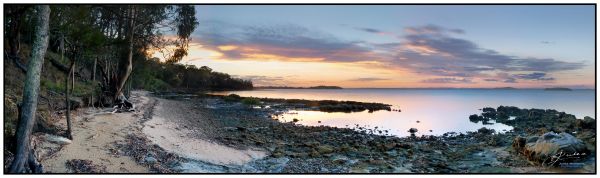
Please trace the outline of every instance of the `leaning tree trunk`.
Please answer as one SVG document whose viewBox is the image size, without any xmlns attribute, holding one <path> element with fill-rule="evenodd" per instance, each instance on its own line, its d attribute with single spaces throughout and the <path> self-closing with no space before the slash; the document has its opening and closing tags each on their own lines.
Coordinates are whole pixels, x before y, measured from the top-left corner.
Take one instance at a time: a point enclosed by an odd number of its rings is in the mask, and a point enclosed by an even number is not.
<svg viewBox="0 0 600 178">
<path fill-rule="evenodd" d="M 121 58 L 121 61 L 119 63 L 119 68 L 115 91 L 114 96 L 114 100 L 117 100 L 122 93 L 126 82 L 127 81 L 132 70 L 132 59 L 133 55 L 134 37 L 134 30 L 135 26 L 134 22 L 135 14 L 135 6 L 131 5 L 133 6 L 129 9 L 128 18 L 129 18 L 128 31 L 128 48 L 127 55 L 125 58 Z"/>
<path fill-rule="evenodd" d="M 28 63 L 28 69 L 24 86 L 22 107 L 16 133 L 16 144 L 15 157 L 9 169 L 9 172 L 14 173 L 22 173 L 27 171 L 26 166 L 29 167 L 29 171 L 36 172 L 42 170 L 30 168 L 35 166 L 35 159 L 31 159 L 34 155 L 30 147 L 30 139 L 32 130 L 35 120 L 35 115 L 37 107 L 37 101 L 39 93 L 40 75 L 44 58 L 48 44 L 48 32 L 50 9 L 48 5 L 37 5 L 35 8 L 36 13 L 33 17 L 37 18 L 34 27 L 34 32 L 33 43 L 31 53 L 31 57 Z"/>
</svg>

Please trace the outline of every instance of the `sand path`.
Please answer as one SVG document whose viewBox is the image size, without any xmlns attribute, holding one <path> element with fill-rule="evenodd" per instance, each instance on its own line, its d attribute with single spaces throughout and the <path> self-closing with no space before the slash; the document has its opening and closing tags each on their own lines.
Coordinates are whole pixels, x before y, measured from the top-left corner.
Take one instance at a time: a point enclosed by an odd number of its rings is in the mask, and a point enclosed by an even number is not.
<svg viewBox="0 0 600 178">
<path fill-rule="evenodd" d="M 106 166 L 106 171 L 110 173 L 140 173 L 149 172 L 148 168 L 135 162 L 133 158 L 125 156 L 113 156 L 109 149 L 115 141 L 124 140 L 129 133 L 141 132 L 141 127 L 139 123 L 139 118 L 143 111 L 138 111 L 131 113 L 112 113 L 106 110 L 101 110 L 90 108 L 84 108 L 77 112 L 73 120 L 73 142 L 64 146 L 58 153 L 47 159 L 41 161 L 45 167 L 45 171 L 55 173 L 65 173 L 72 172 L 65 166 L 67 161 L 73 159 L 83 159 L 92 160 L 94 164 Z M 137 106 L 146 105 L 149 101 L 144 92 L 134 92 L 131 99 Z M 53 143 L 44 142 L 42 146 Z M 59 124 L 66 125 L 64 122 Z"/>
<path fill-rule="evenodd" d="M 172 112 L 183 112 L 182 108 L 178 108 L 171 104 L 176 101 L 149 97 L 146 91 L 134 91 L 130 99 L 137 107 L 136 112 L 124 113 L 111 113 L 110 109 L 102 110 L 91 108 L 82 108 L 74 113 L 73 124 L 73 140 L 71 144 L 64 145 L 62 149 L 56 153 L 41 160 L 46 172 L 59 173 L 68 173 L 72 172 L 66 165 L 67 160 L 78 159 L 84 159 L 91 160 L 96 165 L 106 166 L 106 171 L 110 173 L 146 173 L 151 172 L 149 168 L 136 162 L 133 158 L 126 156 L 118 156 L 110 153 L 113 143 L 125 140 L 128 134 L 145 135 L 153 142 L 166 150 L 187 158 L 219 165 L 242 165 L 253 160 L 267 156 L 265 152 L 256 150 L 241 150 L 215 143 L 192 136 L 194 131 L 180 127 L 173 117 L 183 117 Z M 145 110 L 151 107 L 150 99 L 157 99 L 158 103 L 154 109 L 154 114 L 151 119 L 143 123 L 141 119 Z M 58 144 L 47 141 L 42 141 L 37 146 L 43 150 L 50 148 L 57 148 Z M 63 118 L 58 126 L 66 128 L 66 122 Z"/>
</svg>

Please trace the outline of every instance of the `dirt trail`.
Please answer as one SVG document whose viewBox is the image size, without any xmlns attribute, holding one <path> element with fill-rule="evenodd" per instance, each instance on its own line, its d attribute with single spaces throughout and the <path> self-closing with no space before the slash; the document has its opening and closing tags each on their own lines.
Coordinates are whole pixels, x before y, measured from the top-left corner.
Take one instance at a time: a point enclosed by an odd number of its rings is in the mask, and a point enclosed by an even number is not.
<svg viewBox="0 0 600 178">
<path fill-rule="evenodd" d="M 148 168 L 135 162 L 135 160 L 126 156 L 118 156 L 111 154 L 110 148 L 115 141 L 124 140 L 127 135 L 134 132 L 141 133 L 141 127 L 139 123 L 139 118 L 144 111 L 138 111 L 131 113 L 112 113 L 109 111 L 103 111 L 91 108 L 85 108 L 80 110 L 73 119 L 73 140 L 71 144 L 67 144 L 57 153 L 48 159 L 42 160 L 42 163 L 45 167 L 45 171 L 55 173 L 65 173 L 72 172 L 66 166 L 66 161 L 73 159 L 85 159 L 92 160 L 94 164 L 99 165 L 106 166 L 106 171 L 110 173 L 140 173 L 149 172 Z M 134 92 L 131 99 L 137 106 L 146 105 L 150 99 L 143 97 L 144 92 Z M 54 143 L 44 142 L 39 146 L 46 147 L 50 147 Z"/>
</svg>

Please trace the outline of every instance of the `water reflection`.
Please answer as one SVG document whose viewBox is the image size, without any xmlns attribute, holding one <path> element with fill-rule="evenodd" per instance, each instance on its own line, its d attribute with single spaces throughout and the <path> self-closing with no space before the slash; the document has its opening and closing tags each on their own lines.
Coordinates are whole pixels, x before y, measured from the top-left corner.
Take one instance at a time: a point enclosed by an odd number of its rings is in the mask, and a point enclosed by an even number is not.
<svg viewBox="0 0 600 178">
<path fill-rule="evenodd" d="M 344 100 L 392 104 L 394 108 L 400 108 L 402 112 L 379 111 L 372 113 L 365 112 L 351 113 L 327 113 L 315 111 L 306 111 L 298 110 L 282 115 L 280 119 L 286 121 L 290 121 L 294 118 L 299 120 L 299 124 L 316 126 L 321 125 L 326 125 L 338 127 L 353 127 L 357 124 L 371 128 L 377 126 L 382 129 L 388 129 L 390 133 L 399 136 L 409 136 L 408 129 L 416 127 L 419 131 L 416 135 L 439 135 L 453 131 L 458 132 L 475 131 L 483 126 L 497 131 L 510 130 L 509 126 L 491 121 L 487 123 L 473 123 L 469 121 L 469 115 L 482 113 L 480 109 L 485 107 L 512 106 L 523 108 L 554 109 L 572 114 L 579 118 L 586 116 L 594 116 L 595 103 L 594 102 L 595 94 L 593 90 L 578 90 L 561 92 L 538 90 L 495 90 L 473 89 L 352 89 L 330 90 L 292 89 L 268 89 L 264 90 L 241 91 L 220 93 L 225 94 L 233 93 L 243 96 L 295 99 L 328 100 Z"/>
<path fill-rule="evenodd" d="M 406 117 L 403 113 L 384 111 L 378 111 L 371 113 L 365 112 L 345 113 L 330 113 L 315 111 L 292 110 L 281 115 L 275 116 L 275 118 L 282 122 L 290 122 L 297 118 L 297 124 L 312 126 L 318 126 L 323 125 L 344 128 L 355 128 L 357 124 L 361 127 L 372 129 L 384 130 L 388 130 L 389 134 L 403 137 L 411 134 L 407 131 L 411 128 L 419 129 L 416 135 L 441 135 L 447 132 L 459 132 L 474 131 L 482 127 L 490 128 L 501 132 L 510 130 L 513 128 L 503 124 L 491 122 L 487 125 L 481 123 L 471 123 L 466 117 L 463 121 L 457 120 L 450 122 L 440 122 L 435 118 L 422 117 L 418 119 Z"/>
</svg>

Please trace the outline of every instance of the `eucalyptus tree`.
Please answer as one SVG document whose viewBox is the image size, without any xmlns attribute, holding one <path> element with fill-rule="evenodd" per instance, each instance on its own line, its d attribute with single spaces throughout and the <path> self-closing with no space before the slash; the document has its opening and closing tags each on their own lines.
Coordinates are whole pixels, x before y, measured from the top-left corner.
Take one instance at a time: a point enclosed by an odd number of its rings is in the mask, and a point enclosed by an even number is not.
<svg viewBox="0 0 600 178">
<path fill-rule="evenodd" d="M 43 64 L 45 54 L 47 49 L 49 36 L 48 32 L 50 9 L 49 5 L 36 5 L 34 15 L 35 19 L 32 49 L 30 58 L 28 64 L 23 95 L 23 102 L 20 111 L 18 124 L 16 132 L 16 147 L 14 159 L 8 171 L 12 173 L 35 172 L 42 172 L 41 167 L 37 161 L 30 147 L 30 139 L 33 126 L 35 122 L 35 118 L 37 107 L 37 101 L 39 93 L 40 80 L 40 76 Z"/>
<path fill-rule="evenodd" d="M 95 18 L 95 23 L 102 33 L 106 35 L 108 40 L 112 41 L 110 48 L 114 49 L 112 56 L 118 59 L 117 61 L 109 62 L 109 60 L 101 61 L 106 68 L 114 68 L 111 73 L 107 70 L 101 71 L 104 80 L 103 89 L 115 100 L 122 95 L 125 84 L 130 77 L 133 67 L 133 60 L 136 58 L 143 60 L 147 58 L 149 52 L 158 50 L 167 55 L 166 62 L 170 63 L 174 63 L 179 61 L 186 56 L 191 38 L 190 36 L 198 24 L 195 14 L 195 10 L 193 6 L 187 5 L 102 5 L 96 6 L 92 9 L 92 14 Z"/>
</svg>

